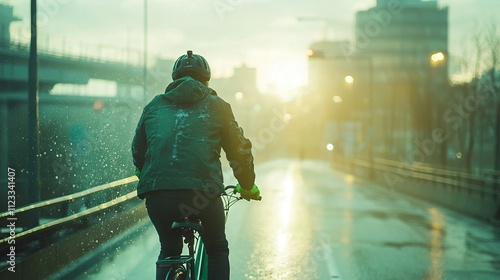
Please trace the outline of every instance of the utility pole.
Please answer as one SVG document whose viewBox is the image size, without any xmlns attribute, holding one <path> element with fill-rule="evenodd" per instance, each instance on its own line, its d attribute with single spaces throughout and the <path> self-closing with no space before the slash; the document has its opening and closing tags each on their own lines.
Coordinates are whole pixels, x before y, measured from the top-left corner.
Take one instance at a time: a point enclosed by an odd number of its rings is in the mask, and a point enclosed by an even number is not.
<svg viewBox="0 0 500 280">
<path fill-rule="evenodd" d="M 144 59 L 143 66 L 143 102 L 146 102 L 147 88 L 147 58 L 148 60 L 147 51 L 147 47 L 148 27 L 148 4 L 147 0 L 144 0 L 144 4 L 143 11 L 144 12 L 143 19 L 143 24 L 144 32 L 143 30 L 144 35 L 143 44 L 144 42 L 143 51 L 143 61 Z"/>
<path fill-rule="evenodd" d="M 31 0 L 31 29 L 30 50 L 28 74 L 28 159 L 28 171 L 29 175 L 28 186 L 28 193 L 29 199 L 28 203 L 34 203 L 40 201 L 40 185 L 39 152 L 39 113 L 38 82 L 38 68 L 37 45 L 37 0 Z M 39 225 L 39 213 L 35 213 L 29 216 L 29 227 L 33 227 Z"/>
</svg>

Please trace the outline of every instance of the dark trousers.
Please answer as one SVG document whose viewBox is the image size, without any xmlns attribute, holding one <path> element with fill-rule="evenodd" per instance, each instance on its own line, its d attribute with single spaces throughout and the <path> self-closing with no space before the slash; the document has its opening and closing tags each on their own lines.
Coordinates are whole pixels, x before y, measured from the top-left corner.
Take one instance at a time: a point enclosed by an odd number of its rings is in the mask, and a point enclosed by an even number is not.
<svg viewBox="0 0 500 280">
<path fill-rule="evenodd" d="M 225 234 L 225 217 L 223 209 L 223 204 L 220 196 L 204 192 L 189 190 L 167 190 L 165 191 L 155 191 L 146 197 L 146 205 L 148 214 L 159 236 L 161 247 L 159 258 L 164 258 L 168 256 L 179 256 L 182 252 L 183 243 L 182 237 L 172 232 L 171 226 L 174 221 L 179 221 L 182 216 L 188 216 L 200 219 L 204 229 L 204 233 L 202 239 L 205 245 L 208 257 L 208 280 L 229 280 L 229 261 L 228 257 L 229 253 L 228 244 Z"/>
</svg>

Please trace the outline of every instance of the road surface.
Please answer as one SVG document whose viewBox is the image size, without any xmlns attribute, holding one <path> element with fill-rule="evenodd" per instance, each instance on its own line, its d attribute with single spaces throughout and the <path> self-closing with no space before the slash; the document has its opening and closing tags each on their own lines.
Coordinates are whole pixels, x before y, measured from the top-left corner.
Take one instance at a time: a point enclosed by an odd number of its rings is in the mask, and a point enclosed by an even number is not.
<svg viewBox="0 0 500 280">
<path fill-rule="evenodd" d="M 264 199 L 260 202 L 239 201 L 231 210 L 227 224 L 227 234 L 230 245 L 231 279 L 419 279 L 500 279 L 500 227 L 489 224 L 429 203 L 417 200 L 392 191 L 351 175 L 331 169 L 326 161 L 299 161 L 291 159 L 280 159 L 256 165 L 257 181 Z M 82 271 L 80 279 L 154 279 L 155 269 L 154 265 L 159 249 L 156 233 L 151 225 L 148 230 L 136 236 L 130 236 L 130 242 L 115 249 L 112 254 L 103 255 L 102 260 L 90 270 Z M 226 183 L 235 183 L 230 178 Z"/>
</svg>

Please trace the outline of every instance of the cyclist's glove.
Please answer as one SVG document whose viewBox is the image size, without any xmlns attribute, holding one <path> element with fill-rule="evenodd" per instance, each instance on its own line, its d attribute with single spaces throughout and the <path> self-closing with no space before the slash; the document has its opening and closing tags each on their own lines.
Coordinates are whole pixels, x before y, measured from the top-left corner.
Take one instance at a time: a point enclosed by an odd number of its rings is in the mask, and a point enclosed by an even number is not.
<svg viewBox="0 0 500 280">
<path fill-rule="evenodd" d="M 236 192 L 240 193 L 241 197 L 247 200 L 248 201 L 252 199 L 255 200 L 261 200 L 260 191 L 258 187 L 254 184 L 252 188 L 253 189 L 248 190 L 241 187 L 240 184 L 237 184 L 236 187 Z"/>
<path fill-rule="evenodd" d="M 136 167 L 135 171 L 135 175 L 140 179 L 141 170 L 140 170 Z"/>
</svg>

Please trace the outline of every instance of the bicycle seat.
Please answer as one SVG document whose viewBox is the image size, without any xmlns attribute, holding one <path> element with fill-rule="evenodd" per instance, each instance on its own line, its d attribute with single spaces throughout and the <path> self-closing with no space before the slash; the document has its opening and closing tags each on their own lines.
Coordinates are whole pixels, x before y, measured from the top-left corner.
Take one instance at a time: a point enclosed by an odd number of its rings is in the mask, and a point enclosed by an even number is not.
<svg viewBox="0 0 500 280">
<path fill-rule="evenodd" d="M 192 221 L 184 221 L 180 222 L 176 221 L 173 222 L 171 228 L 175 233 L 179 234 L 183 234 L 191 230 L 194 230 L 201 234 L 203 233 L 203 227 L 200 220 L 196 219 Z"/>
</svg>

